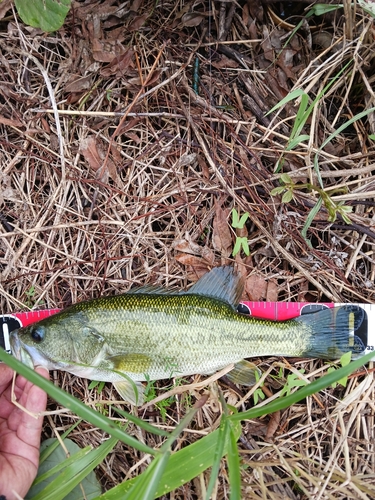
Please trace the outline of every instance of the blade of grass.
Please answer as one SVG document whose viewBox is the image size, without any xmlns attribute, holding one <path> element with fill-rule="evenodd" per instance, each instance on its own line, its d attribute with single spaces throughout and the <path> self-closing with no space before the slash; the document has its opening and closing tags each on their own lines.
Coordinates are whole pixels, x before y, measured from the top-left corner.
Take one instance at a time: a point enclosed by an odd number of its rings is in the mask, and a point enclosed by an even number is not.
<svg viewBox="0 0 375 500">
<path fill-rule="evenodd" d="M 42 464 L 54 451 L 60 444 L 58 440 L 56 438 L 56 441 L 45 449 L 40 455 L 39 462 L 39 464 Z M 79 419 L 68 429 L 60 436 L 63 441 L 82 421 L 82 419 Z"/>
<path fill-rule="evenodd" d="M 307 232 L 313 221 L 316 215 L 319 211 L 322 205 L 323 199 L 320 197 L 317 202 L 311 210 L 308 215 L 306 219 L 305 223 L 301 232 L 301 234 L 307 244 L 311 249 L 312 247 L 311 239 L 310 241 L 307 236 Z"/>
<path fill-rule="evenodd" d="M 218 433 L 217 445 L 215 450 L 211 472 L 209 482 L 207 487 L 205 499 L 210 500 L 216 482 L 219 474 L 221 460 L 224 454 L 225 443 L 226 443 L 229 433 L 229 422 L 227 418 L 223 415 L 220 425 Z"/>
</svg>

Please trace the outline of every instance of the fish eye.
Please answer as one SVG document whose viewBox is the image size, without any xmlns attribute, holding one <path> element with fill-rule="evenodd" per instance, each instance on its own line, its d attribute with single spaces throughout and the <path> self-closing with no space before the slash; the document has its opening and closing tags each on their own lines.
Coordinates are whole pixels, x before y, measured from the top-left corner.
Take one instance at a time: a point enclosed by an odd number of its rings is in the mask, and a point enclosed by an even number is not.
<svg viewBox="0 0 375 500">
<path fill-rule="evenodd" d="M 36 342 L 39 343 L 44 339 L 45 331 L 44 327 L 40 326 L 37 327 L 32 329 L 31 334 L 32 339 Z"/>
</svg>

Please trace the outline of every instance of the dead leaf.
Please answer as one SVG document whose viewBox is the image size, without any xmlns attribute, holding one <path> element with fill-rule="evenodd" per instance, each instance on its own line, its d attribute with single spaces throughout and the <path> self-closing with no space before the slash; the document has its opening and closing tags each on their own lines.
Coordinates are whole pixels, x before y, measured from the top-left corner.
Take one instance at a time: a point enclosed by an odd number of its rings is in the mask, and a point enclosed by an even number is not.
<svg viewBox="0 0 375 500">
<path fill-rule="evenodd" d="M 227 68 L 238 68 L 239 66 L 238 62 L 225 56 L 226 55 L 221 55 L 220 59 L 217 61 L 212 61 L 211 64 L 214 67 L 218 69 Z"/>
<path fill-rule="evenodd" d="M 149 12 L 146 12 L 143 14 L 135 17 L 129 25 L 128 27 L 128 31 L 131 32 L 138 31 L 145 23 L 149 16 Z"/>
<path fill-rule="evenodd" d="M 91 76 L 86 76 L 82 77 L 81 75 L 71 75 L 68 80 L 65 87 L 65 92 L 73 93 L 80 92 L 90 89 L 91 85 Z"/>
<path fill-rule="evenodd" d="M 267 427 L 267 430 L 265 438 L 266 441 L 271 440 L 275 434 L 278 428 L 280 423 L 281 413 L 280 411 L 276 411 L 276 412 L 271 414 L 270 416 L 270 420 Z"/>
<path fill-rule="evenodd" d="M 213 265 L 215 258 L 214 254 L 211 249 L 206 246 L 201 246 L 192 241 L 190 235 L 186 234 L 186 239 L 176 240 L 172 245 L 175 250 L 184 254 L 199 256 L 201 258 L 205 261 L 205 267 L 207 267 L 207 264 Z M 180 262 L 184 259 L 181 257 Z"/>
<path fill-rule="evenodd" d="M 213 231 L 212 242 L 214 247 L 218 252 L 222 253 L 224 257 L 228 257 L 230 255 L 232 246 L 232 235 L 230 230 L 228 221 L 230 210 L 229 208 L 223 209 L 217 201 L 216 203 L 216 213 L 215 217 L 213 221 Z"/>
<path fill-rule="evenodd" d="M 141 6 L 143 2 L 143 0 L 132 0 L 130 4 L 130 11 L 134 12 L 138 12 L 138 11 Z"/>
<path fill-rule="evenodd" d="M 193 27 L 197 26 L 202 22 L 205 17 L 203 14 L 194 12 L 187 12 L 189 13 L 185 13 L 181 18 L 181 21 L 184 27 Z"/>
<path fill-rule="evenodd" d="M 125 88 L 129 88 L 129 86 L 139 86 L 143 85 L 146 87 L 153 85 L 159 78 L 160 74 L 161 74 L 161 70 L 155 70 L 150 78 L 146 81 L 145 77 L 141 79 L 139 76 L 128 78 L 126 82 L 124 82 L 124 84 Z M 120 76 L 122 75 L 117 75 Z"/>
<path fill-rule="evenodd" d="M 106 159 L 107 154 L 104 146 L 100 142 L 96 136 L 92 135 L 82 140 L 80 146 L 80 151 L 89 165 L 96 173 L 96 178 L 103 182 L 107 182 L 109 176 L 118 186 L 119 182 L 118 175 L 116 167 L 114 163 L 110 158 Z"/>
<path fill-rule="evenodd" d="M 0 19 L 3 19 L 7 13 L 11 8 L 13 3 L 13 0 L 2 0 L 0 4 Z"/>
<path fill-rule="evenodd" d="M 1 124 L 9 126 L 22 127 L 24 124 L 18 120 L 10 119 L 4 117 L 0 115 L 0 124 Z"/>
<path fill-rule="evenodd" d="M 249 11 L 252 17 L 256 19 L 262 24 L 263 24 L 264 12 L 263 6 L 261 0 L 247 0 L 247 5 L 249 9 Z"/>
<path fill-rule="evenodd" d="M 101 70 L 101 76 L 108 77 L 112 75 L 121 76 L 133 75 L 135 72 L 134 52 L 131 48 L 127 48 L 119 55 L 113 57 L 108 66 L 107 66 Z"/>
<path fill-rule="evenodd" d="M 276 280 L 272 279 L 271 279 L 267 282 L 266 301 L 271 302 L 277 302 L 278 298 L 278 285 Z"/>
<path fill-rule="evenodd" d="M 103 161 L 101 156 L 97 148 L 97 138 L 91 135 L 83 139 L 80 144 L 80 151 L 91 168 L 96 172 L 102 165 Z"/>
<path fill-rule="evenodd" d="M 130 131 L 132 131 L 140 121 L 140 118 L 136 117 L 128 120 L 122 123 L 117 130 L 117 136 L 120 135 L 124 135 L 122 134 L 129 136 Z"/>
<path fill-rule="evenodd" d="M 262 276 L 256 274 L 252 274 L 247 278 L 245 286 L 246 291 L 251 301 L 259 301 L 265 298 L 267 289 L 267 284 L 265 280 Z"/>
<path fill-rule="evenodd" d="M 291 49 L 283 49 L 279 55 L 277 62 L 278 66 L 282 68 L 288 78 L 293 79 L 291 80 L 295 79 L 295 74 L 293 71 L 294 64 L 293 59 L 296 53 L 297 52 Z"/>
<path fill-rule="evenodd" d="M 175 256 L 176 260 L 184 265 L 188 266 L 192 266 L 194 268 L 200 268 L 207 271 L 208 269 L 207 261 L 201 257 L 185 253 L 180 253 Z"/>
</svg>

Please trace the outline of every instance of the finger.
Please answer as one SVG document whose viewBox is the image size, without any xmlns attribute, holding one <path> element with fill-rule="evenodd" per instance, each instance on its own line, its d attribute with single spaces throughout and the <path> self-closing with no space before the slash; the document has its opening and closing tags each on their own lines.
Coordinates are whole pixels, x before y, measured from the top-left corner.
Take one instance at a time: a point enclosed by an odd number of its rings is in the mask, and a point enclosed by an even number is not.
<svg viewBox="0 0 375 500">
<path fill-rule="evenodd" d="M 36 417 L 22 411 L 19 427 L 17 429 L 17 436 L 24 442 L 29 444 L 34 451 L 29 458 L 32 461 L 38 461 L 40 438 L 43 422 L 43 416 Z M 37 415 L 45 411 L 47 402 L 47 394 L 43 390 L 29 382 L 24 386 L 24 393 L 21 398 L 22 404 L 28 411 L 35 415 Z M 43 368 L 37 368 L 37 372 L 45 378 L 49 378 L 48 371 Z"/>
<path fill-rule="evenodd" d="M 4 363 L 0 363 L 0 394 L 2 394 L 7 387 L 8 387 L 11 380 L 12 380 L 13 374 L 13 370 L 5 364 Z"/>
</svg>

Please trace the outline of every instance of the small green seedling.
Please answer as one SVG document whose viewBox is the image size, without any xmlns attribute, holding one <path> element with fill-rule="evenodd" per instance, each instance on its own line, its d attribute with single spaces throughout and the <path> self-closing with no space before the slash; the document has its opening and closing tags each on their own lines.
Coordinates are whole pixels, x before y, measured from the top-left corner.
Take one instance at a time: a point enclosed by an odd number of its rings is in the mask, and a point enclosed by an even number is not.
<svg viewBox="0 0 375 500">
<path fill-rule="evenodd" d="M 343 367 L 348 365 L 351 361 L 351 354 L 353 354 L 349 351 L 341 356 L 339 364 Z M 346 387 L 348 379 L 348 377 L 343 377 L 343 378 L 332 384 L 331 387 L 334 388 L 339 384 L 344 387 Z M 327 373 L 331 373 L 336 371 L 337 368 L 334 366 L 332 366 L 328 368 Z"/>
<path fill-rule="evenodd" d="M 262 389 L 262 387 L 264 384 L 265 383 L 261 383 L 259 387 L 254 391 L 253 395 L 254 405 L 257 405 L 259 401 L 259 400 L 263 400 L 265 399 L 265 395 Z M 253 373 L 255 374 L 256 382 L 257 384 L 260 378 L 260 375 L 257 370 Z"/>
<path fill-rule="evenodd" d="M 294 373 L 292 373 L 287 376 L 286 382 L 281 392 L 279 397 L 288 396 L 291 394 L 292 389 L 298 387 L 302 387 L 308 384 L 308 382 L 300 378 L 299 378 L 298 374 Z M 301 375 L 306 371 L 302 369 L 298 371 Z"/>
<path fill-rule="evenodd" d="M 101 381 L 91 381 L 88 387 L 89 390 L 91 390 L 95 388 L 97 388 L 97 394 L 100 395 L 104 388 L 105 384 L 105 382 Z"/>
<path fill-rule="evenodd" d="M 246 236 L 240 236 L 236 235 L 236 240 L 232 254 L 234 257 L 241 251 L 241 247 L 247 257 L 250 253 L 247 238 Z M 246 222 L 249 217 L 249 213 L 245 212 L 240 219 L 239 214 L 235 208 L 232 209 L 232 226 L 234 229 L 243 230 Z"/>
</svg>

